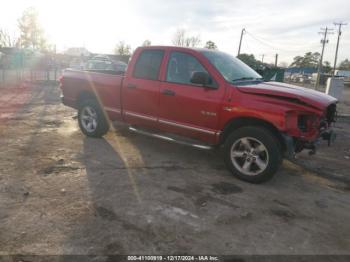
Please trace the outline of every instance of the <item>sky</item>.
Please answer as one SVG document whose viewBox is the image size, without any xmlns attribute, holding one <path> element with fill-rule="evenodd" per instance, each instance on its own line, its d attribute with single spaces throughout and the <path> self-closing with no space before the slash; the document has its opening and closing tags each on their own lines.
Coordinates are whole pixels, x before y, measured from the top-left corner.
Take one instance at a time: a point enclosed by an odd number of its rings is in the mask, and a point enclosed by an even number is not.
<svg viewBox="0 0 350 262">
<path fill-rule="evenodd" d="M 241 53 L 252 53 L 260 60 L 264 54 L 264 62 L 273 62 L 276 52 L 280 62 L 291 63 L 294 56 L 301 55 L 309 51 L 314 52 L 321 52 L 321 45 L 320 40 L 322 36 L 318 33 L 321 27 L 335 28 L 333 22 L 345 21 L 350 23 L 350 0 L 289 0 L 285 1 L 279 0 L 173 0 L 110 0 L 62 0 L 58 1 L 38 0 L 0 0 L 0 27 L 14 34 L 18 34 L 17 20 L 25 9 L 29 7 L 35 7 L 39 13 L 39 19 L 50 42 L 56 45 L 59 52 L 71 47 L 85 47 L 90 51 L 96 53 L 112 53 L 115 46 L 120 40 L 128 44 L 134 49 L 139 46 L 147 39 L 151 41 L 153 45 L 170 45 L 174 35 L 178 29 L 185 29 L 188 35 L 200 35 L 202 47 L 209 40 L 214 41 L 220 50 L 235 55 L 237 54 L 241 31 L 244 27 L 247 32 L 243 37 Z M 350 57 L 350 25 L 343 27 L 339 51 L 339 61 Z M 334 34 L 328 36 L 329 42 L 326 46 L 324 59 L 333 63 L 338 30 L 333 30 Z"/>
</svg>

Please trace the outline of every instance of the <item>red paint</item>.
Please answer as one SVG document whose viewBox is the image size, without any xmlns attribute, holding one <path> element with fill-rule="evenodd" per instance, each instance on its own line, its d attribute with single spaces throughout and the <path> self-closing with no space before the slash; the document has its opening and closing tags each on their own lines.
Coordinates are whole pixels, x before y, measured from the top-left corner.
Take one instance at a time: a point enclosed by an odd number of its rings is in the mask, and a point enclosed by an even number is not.
<svg viewBox="0 0 350 262">
<path fill-rule="evenodd" d="M 71 70 L 66 70 L 61 81 L 61 87 L 64 97 L 64 103 L 69 106 L 77 107 L 77 100 L 82 93 L 87 92 L 97 96 L 111 120 L 122 120 L 130 124 L 149 127 L 198 139 L 214 145 L 219 142 L 219 136 L 227 124 L 234 119 L 246 117 L 259 119 L 269 123 L 282 133 L 307 141 L 314 141 L 319 135 L 318 125 L 321 118 L 325 116 L 327 106 L 336 102 L 334 98 L 319 92 L 308 89 L 276 82 L 253 83 L 249 85 L 237 86 L 226 81 L 216 69 L 206 58 L 203 54 L 193 49 L 186 48 L 153 46 L 138 48 L 135 52 L 128 66 L 125 76 L 120 76 Z M 167 82 L 166 74 L 169 57 L 171 51 L 183 52 L 194 56 L 209 73 L 218 85 L 217 89 Z M 164 54 L 157 80 L 147 80 L 133 77 L 133 73 L 136 62 L 143 50 L 163 50 Z M 309 114 L 315 116 L 315 120 L 308 132 L 302 132 L 297 125 L 297 117 L 301 114 Z M 164 95 L 163 92 L 169 90 L 175 92 L 173 96 Z"/>
</svg>

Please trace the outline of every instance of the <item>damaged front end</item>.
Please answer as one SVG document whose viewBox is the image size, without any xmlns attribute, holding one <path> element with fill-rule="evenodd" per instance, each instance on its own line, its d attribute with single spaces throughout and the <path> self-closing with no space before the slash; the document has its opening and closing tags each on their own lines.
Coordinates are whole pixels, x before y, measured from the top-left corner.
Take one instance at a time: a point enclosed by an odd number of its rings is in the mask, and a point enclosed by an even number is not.
<svg viewBox="0 0 350 262">
<path fill-rule="evenodd" d="M 310 89 L 283 83 L 271 82 L 264 82 L 255 84 L 238 86 L 238 90 L 243 93 L 254 95 L 254 99 L 258 102 L 266 104 L 266 107 L 272 105 L 279 121 L 276 124 L 284 139 L 285 151 L 287 156 L 293 156 L 297 153 L 305 149 L 309 149 L 311 154 L 315 154 L 317 144 L 322 140 L 326 140 L 330 146 L 335 138 L 335 134 L 332 130 L 332 124 L 336 121 L 337 111 L 336 107 L 337 99 L 333 97 L 315 90 Z"/>
<path fill-rule="evenodd" d="M 317 146 L 323 139 L 327 142 L 329 147 L 335 140 L 336 135 L 332 128 L 333 123 L 336 122 L 337 115 L 336 102 L 328 106 L 325 111 L 318 115 L 316 112 L 309 112 L 291 111 L 286 114 L 286 125 L 288 132 L 282 135 L 285 141 L 286 149 L 286 153 L 287 157 L 294 157 L 296 153 L 298 153 L 305 149 L 308 150 L 310 155 L 315 154 Z"/>
</svg>

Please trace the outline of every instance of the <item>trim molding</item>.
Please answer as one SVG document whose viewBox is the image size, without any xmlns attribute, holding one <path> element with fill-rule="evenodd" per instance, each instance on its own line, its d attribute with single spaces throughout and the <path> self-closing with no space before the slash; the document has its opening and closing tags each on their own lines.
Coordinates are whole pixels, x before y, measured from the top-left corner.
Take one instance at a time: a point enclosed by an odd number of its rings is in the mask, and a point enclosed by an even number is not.
<svg viewBox="0 0 350 262">
<path fill-rule="evenodd" d="M 145 115 L 132 112 L 128 111 L 124 111 L 125 114 L 130 116 L 139 118 L 152 121 L 157 121 L 157 118 L 151 116 L 147 116 Z"/>
<path fill-rule="evenodd" d="M 114 113 L 119 113 L 120 115 L 121 111 L 121 110 L 117 108 L 105 107 L 103 108 L 107 111 L 116 112 Z"/>
<path fill-rule="evenodd" d="M 159 119 L 159 122 L 165 124 L 182 128 L 192 130 L 201 132 L 213 135 L 215 135 L 217 132 L 205 129 L 200 128 L 187 125 L 181 124 L 174 122 L 161 119 Z"/>
<path fill-rule="evenodd" d="M 221 132 L 219 131 L 210 130 L 201 128 L 195 127 L 188 125 L 181 124 L 176 122 L 170 121 L 163 119 L 159 119 L 159 120 L 155 117 L 132 112 L 130 111 L 124 111 L 124 113 L 125 115 L 138 118 L 155 122 L 158 120 L 159 122 L 160 123 L 185 129 L 196 131 L 208 134 L 213 135 L 219 136 Z M 120 113 L 121 111 L 118 109 L 106 108 L 105 106 L 105 109 L 111 111 Z"/>
</svg>

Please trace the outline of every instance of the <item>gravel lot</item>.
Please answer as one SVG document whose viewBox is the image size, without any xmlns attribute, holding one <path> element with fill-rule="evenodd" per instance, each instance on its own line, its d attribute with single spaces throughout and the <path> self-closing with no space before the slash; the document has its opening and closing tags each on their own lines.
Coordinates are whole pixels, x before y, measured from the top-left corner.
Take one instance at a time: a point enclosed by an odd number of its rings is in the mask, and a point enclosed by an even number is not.
<svg viewBox="0 0 350 262">
<path fill-rule="evenodd" d="M 335 125 L 338 136 L 336 144 L 329 148 L 323 144 L 316 156 L 309 156 L 303 152 L 294 162 L 284 161 L 283 166 L 273 180 L 261 185 L 253 185 L 235 179 L 225 168 L 220 151 L 206 151 L 158 140 L 129 132 L 125 126 L 117 126 L 102 139 L 94 139 L 83 136 L 78 128 L 75 111 L 60 104 L 59 89 L 55 86 L 43 85 L 23 88 L 0 88 L 0 255 L 17 254 L 166 254 L 350 254 L 350 177 L 350 121 L 344 117 Z M 345 113 L 349 102 L 340 105 Z"/>
</svg>

